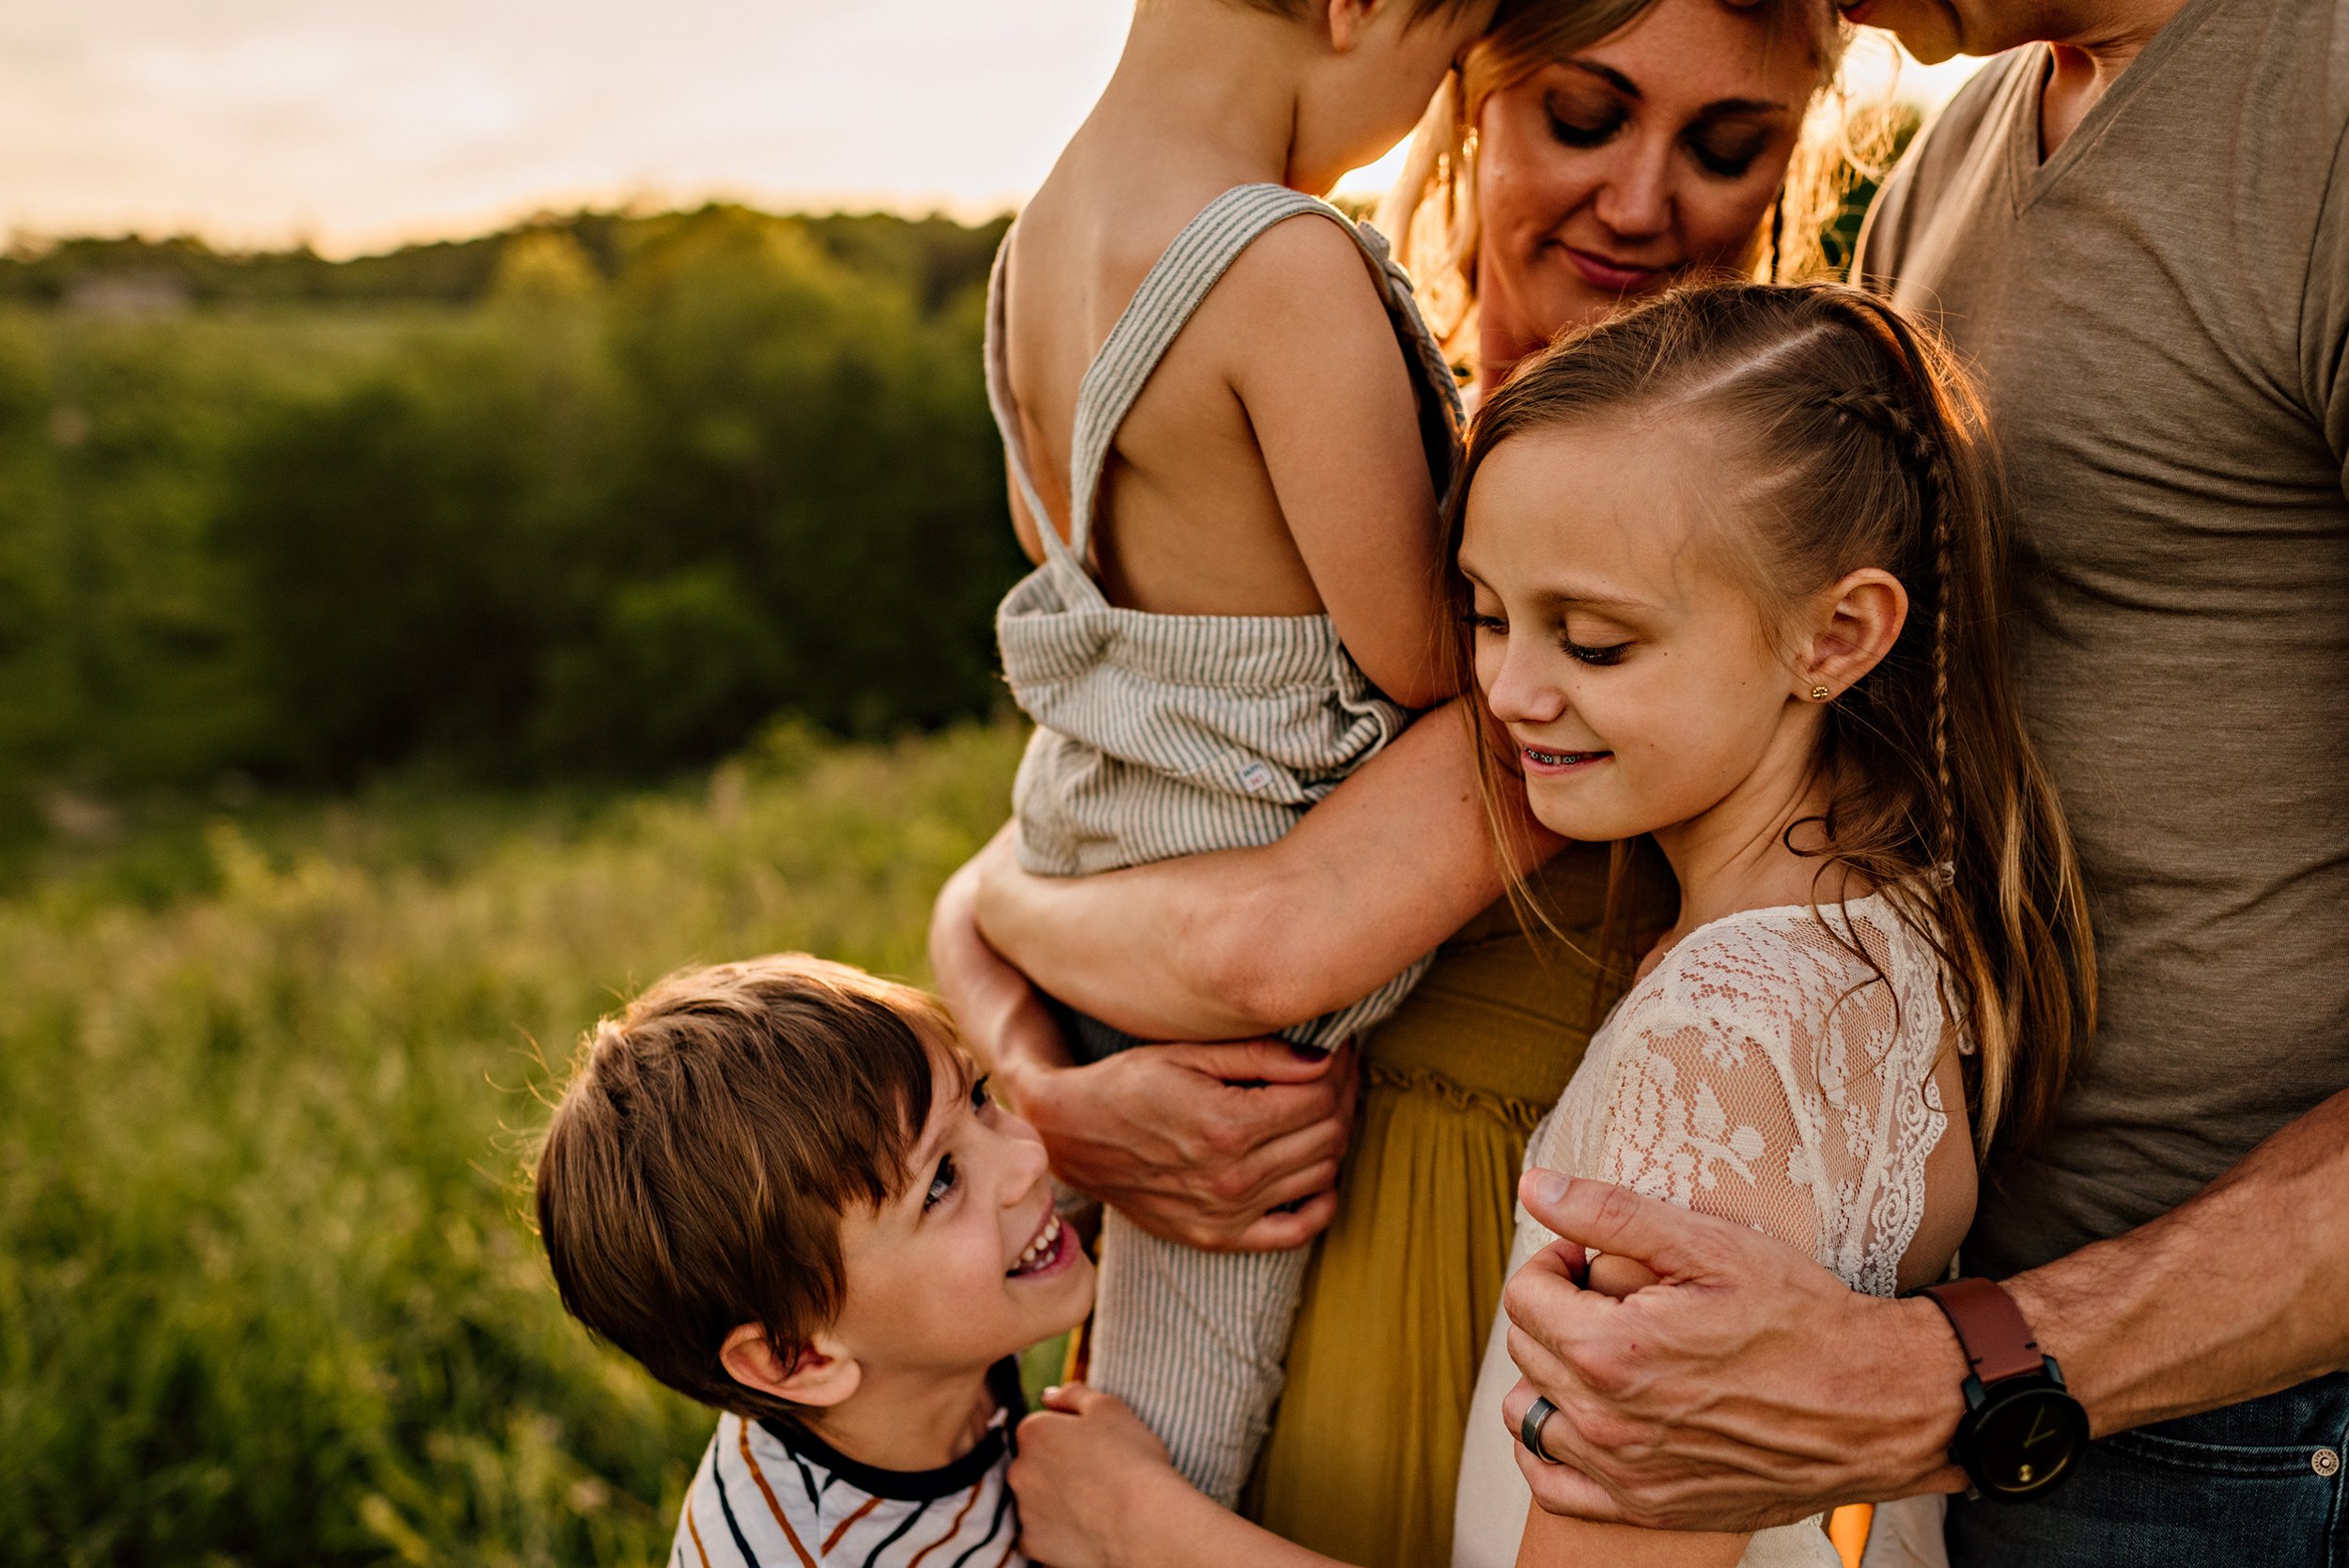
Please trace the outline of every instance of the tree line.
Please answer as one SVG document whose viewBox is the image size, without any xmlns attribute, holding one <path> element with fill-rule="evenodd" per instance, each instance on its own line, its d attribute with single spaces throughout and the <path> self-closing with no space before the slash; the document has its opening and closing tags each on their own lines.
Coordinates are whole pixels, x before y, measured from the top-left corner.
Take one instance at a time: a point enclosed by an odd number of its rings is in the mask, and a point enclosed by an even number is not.
<svg viewBox="0 0 2349 1568">
<path fill-rule="evenodd" d="M 202 785 L 228 777 L 328 787 L 420 760 L 489 778 L 645 776 L 722 753 L 779 711 L 847 736 L 932 726 L 995 705 L 990 611 L 1019 571 L 979 365 L 984 275 L 1003 226 L 878 217 L 789 218 L 723 205 L 653 217 L 582 213 L 474 240 L 334 264 L 306 253 L 223 256 L 191 241 L 73 241 L 0 258 L 0 781 L 62 780 L 101 788 Z"/>
</svg>

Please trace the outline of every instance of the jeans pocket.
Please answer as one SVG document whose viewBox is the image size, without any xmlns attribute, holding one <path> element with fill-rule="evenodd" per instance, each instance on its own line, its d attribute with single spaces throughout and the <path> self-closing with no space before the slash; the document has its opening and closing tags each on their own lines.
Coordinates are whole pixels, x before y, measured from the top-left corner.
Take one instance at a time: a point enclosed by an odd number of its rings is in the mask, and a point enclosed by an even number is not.
<svg viewBox="0 0 2349 1568">
<path fill-rule="evenodd" d="M 2155 1466 L 2203 1476 L 2245 1478 L 2317 1479 L 2325 1473 L 2314 1467 L 2319 1449 L 2309 1445 L 2239 1445 L 2208 1443 L 2141 1431 L 2118 1433 L 2103 1440 L 2103 1448 Z"/>
</svg>

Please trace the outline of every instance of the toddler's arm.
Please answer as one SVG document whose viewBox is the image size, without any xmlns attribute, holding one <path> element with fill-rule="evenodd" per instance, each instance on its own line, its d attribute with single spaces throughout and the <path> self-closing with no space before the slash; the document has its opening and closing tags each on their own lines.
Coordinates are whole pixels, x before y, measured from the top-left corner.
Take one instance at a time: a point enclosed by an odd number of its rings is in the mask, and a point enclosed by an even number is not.
<svg viewBox="0 0 2349 1568">
<path fill-rule="evenodd" d="M 1242 255 L 1219 289 L 1239 296 L 1222 329 L 1232 334 L 1231 375 L 1296 544 L 1343 641 L 1363 672 L 1395 702 L 1419 709 L 1448 696 L 1441 678 L 1441 640 L 1448 631 L 1440 598 L 1442 563 L 1435 491 L 1420 438 L 1413 375 L 1357 244 L 1327 220 L 1305 216 L 1277 225 Z"/>
</svg>

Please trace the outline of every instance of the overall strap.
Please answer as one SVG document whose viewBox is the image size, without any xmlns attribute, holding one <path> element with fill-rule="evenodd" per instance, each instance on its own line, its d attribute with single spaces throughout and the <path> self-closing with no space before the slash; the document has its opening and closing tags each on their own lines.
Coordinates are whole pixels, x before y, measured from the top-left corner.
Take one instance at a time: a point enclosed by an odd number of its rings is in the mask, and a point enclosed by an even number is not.
<svg viewBox="0 0 2349 1568">
<path fill-rule="evenodd" d="M 1082 576 L 1101 475 L 1113 437 L 1148 379 L 1189 318 L 1237 256 L 1270 226 L 1302 213 L 1320 214 L 1338 224 L 1390 279 L 1402 279 L 1381 245 L 1330 204 L 1275 183 L 1235 186 L 1213 200 L 1171 242 L 1121 315 L 1081 382 L 1071 454 L 1070 536 L 1065 543 L 1039 496 L 1028 463 L 1007 367 L 1005 280 L 1010 234 L 1000 247 L 991 271 L 985 324 L 985 375 L 988 402 L 1004 446 L 1008 471 L 1038 530 L 1048 559 L 1075 565 Z M 1409 306 L 1407 279 L 1388 287 Z M 1456 393 L 1446 372 L 1438 382 L 1454 399 L 1456 427 Z"/>
<path fill-rule="evenodd" d="M 1098 489 L 1111 443 L 1136 398 L 1191 315 L 1239 255 L 1267 229 L 1294 216 L 1314 212 L 1335 222 L 1360 245 L 1363 242 L 1355 224 L 1328 203 L 1275 183 L 1237 186 L 1216 197 L 1175 237 L 1136 291 L 1081 382 L 1070 460 L 1070 551 L 1080 563 L 1086 557 Z"/>
</svg>

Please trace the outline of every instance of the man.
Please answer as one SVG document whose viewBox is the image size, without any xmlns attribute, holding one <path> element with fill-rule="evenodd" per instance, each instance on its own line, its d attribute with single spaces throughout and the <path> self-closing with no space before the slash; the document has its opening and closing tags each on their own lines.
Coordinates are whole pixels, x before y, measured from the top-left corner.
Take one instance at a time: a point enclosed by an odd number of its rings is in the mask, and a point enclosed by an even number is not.
<svg viewBox="0 0 2349 1568">
<path fill-rule="evenodd" d="M 2005 52 L 1964 88 L 1887 185 L 1861 246 L 1864 277 L 1941 328 L 1978 371 L 2028 538 L 2035 620 L 2019 674 L 2034 732 L 2069 811 L 2096 903 L 2102 1028 L 2047 1139 L 1993 1155 L 1963 1271 L 2003 1282 L 1926 1301 L 1863 1298 L 1766 1239 L 1594 1183 L 1529 1176 L 1528 1206 L 1568 1239 L 1646 1261 L 1667 1282 L 1618 1302 L 1576 1291 L 1561 1257 L 1541 1258 L 1510 1286 L 1511 1350 L 1528 1376 L 1506 1413 L 1557 1464 L 1523 1460 L 1542 1504 L 1560 1514 L 1735 1529 L 1803 1515 L 1830 1501 L 1954 1490 L 1947 1538 L 1956 1564 L 2349 1562 L 2349 0 L 1861 0 L 1847 15 L 1894 29 L 1920 57 Z"/>
</svg>

